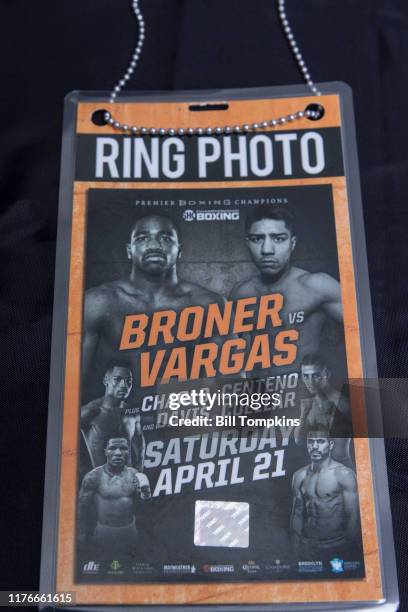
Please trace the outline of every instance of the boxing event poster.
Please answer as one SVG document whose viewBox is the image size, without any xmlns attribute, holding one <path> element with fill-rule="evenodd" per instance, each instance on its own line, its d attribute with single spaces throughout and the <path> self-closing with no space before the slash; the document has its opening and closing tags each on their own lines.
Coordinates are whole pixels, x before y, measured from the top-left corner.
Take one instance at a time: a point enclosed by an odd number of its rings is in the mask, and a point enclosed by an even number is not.
<svg viewBox="0 0 408 612">
<path fill-rule="evenodd" d="M 382 594 L 369 447 L 361 429 L 366 410 L 363 397 L 346 383 L 363 377 L 352 244 L 340 130 L 339 95 L 324 96 L 325 115 L 316 126 L 306 119 L 270 132 L 198 138 L 134 138 L 91 125 L 88 118 L 95 104 L 78 105 L 75 174 L 72 206 L 65 364 L 56 584 L 59 590 L 74 590 L 80 603 L 194 603 L 205 597 L 214 603 L 377 600 Z M 154 124 L 170 106 L 183 122 L 192 120 L 179 102 L 157 102 L 151 105 L 133 104 Z M 275 109 L 305 105 L 306 98 L 274 100 Z M 235 101 L 234 113 L 250 112 L 247 100 Z M 256 101 L 257 111 L 263 113 L 267 100 Z"/>
</svg>

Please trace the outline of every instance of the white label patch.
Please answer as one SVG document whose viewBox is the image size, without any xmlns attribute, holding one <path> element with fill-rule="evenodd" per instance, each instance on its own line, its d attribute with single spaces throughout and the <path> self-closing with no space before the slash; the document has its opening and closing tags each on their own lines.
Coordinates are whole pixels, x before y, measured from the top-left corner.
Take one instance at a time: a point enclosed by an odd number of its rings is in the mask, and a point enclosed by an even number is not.
<svg viewBox="0 0 408 612">
<path fill-rule="evenodd" d="M 247 548 L 249 545 L 249 504 L 245 502 L 200 501 L 199 501 L 195 502 L 195 516 L 194 545 L 201 546 L 232 547 Z"/>
</svg>

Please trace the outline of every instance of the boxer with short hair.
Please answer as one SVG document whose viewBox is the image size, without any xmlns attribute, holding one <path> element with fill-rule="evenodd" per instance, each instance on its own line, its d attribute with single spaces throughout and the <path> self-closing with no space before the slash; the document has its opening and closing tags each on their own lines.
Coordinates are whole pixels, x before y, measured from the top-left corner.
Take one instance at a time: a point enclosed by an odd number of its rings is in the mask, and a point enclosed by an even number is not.
<svg viewBox="0 0 408 612">
<path fill-rule="evenodd" d="M 325 272 L 313 273 L 293 265 L 292 257 L 297 241 L 293 217 L 287 209 L 269 206 L 260 206 L 246 219 L 246 241 L 252 260 L 258 269 L 258 274 L 234 286 L 230 299 L 236 299 L 278 293 L 284 296 L 284 304 L 280 315 L 283 321 L 283 328 L 299 330 L 296 361 L 291 364 L 290 369 L 295 369 L 305 354 L 316 352 L 319 347 L 321 331 L 327 317 L 341 324 L 343 320 L 340 286 L 338 281 Z M 263 371 L 262 375 L 276 374 L 276 365 L 269 371 Z M 270 335 L 275 335 L 276 331 L 270 329 Z"/>
<path fill-rule="evenodd" d="M 133 550 L 137 543 L 138 534 L 135 519 L 135 511 L 139 500 L 145 500 L 151 497 L 149 481 L 146 476 L 128 465 L 129 445 L 126 438 L 110 438 L 106 447 L 106 463 L 89 472 L 83 479 L 78 498 L 78 539 L 81 544 L 93 544 L 99 549 L 112 553 L 126 553 Z"/>
<path fill-rule="evenodd" d="M 96 355 L 105 363 L 120 356 L 119 348 L 125 317 L 131 313 L 149 313 L 160 310 L 169 309 L 179 311 L 189 306 L 206 306 L 211 303 L 217 303 L 222 307 L 225 301 L 217 294 L 195 283 L 178 278 L 177 263 L 180 257 L 182 248 L 179 229 L 174 220 L 162 214 L 147 214 L 134 222 L 130 229 L 130 238 L 126 248 L 127 257 L 131 263 L 131 269 L 128 277 L 102 284 L 87 291 L 85 297 L 83 355 L 83 374 L 86 379 Z M 132 351 L 132 363 L 138 363 L 138 356 L 143 348 Z"/>
</svg>

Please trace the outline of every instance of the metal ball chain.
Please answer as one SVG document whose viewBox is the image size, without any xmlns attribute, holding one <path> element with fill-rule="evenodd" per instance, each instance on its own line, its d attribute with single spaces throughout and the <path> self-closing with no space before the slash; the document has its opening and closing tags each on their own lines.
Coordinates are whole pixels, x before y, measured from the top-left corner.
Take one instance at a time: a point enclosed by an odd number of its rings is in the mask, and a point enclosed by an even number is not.
<svg viewBox="0 0 408 612">
<path fill-rule="evenodd" d="M 285 124 L 304 117 L 311 119 L 316 119 L 320 117 L 319 111 L 308 108 L 288 115 L 249 124 L 245 123 L 232 126 L 224 126 L 188 128 L 164 128 L 132 126 L 117 121 L 108 110 L 104 115 L 105 122 L 117 130 L 137 136 L 193 136 L 231 134 L 245 133 Z M 138 40 L 127 69 L 112 91 L 110 97 L 110 102 L 114 103 L 118 95 L 130 79 L 139 61 L 145 37 L 145 22 L 139 7 L 139 0 L 132 0 L 132 9 L 138 22 Z M 285 0 L 277 0 L 279 17 L 287 40 L 304 79 L 314 95 L 320 96 L 321 94 L 312 80 L 289 23 L 285 8 Z"/>
<path fill-rule="evenodd" d="M 226 126 L 186 128 L 162 128 L 130 126 L 126 124 L 123 124 L 113 118 L 110 112 L 106 111 L 104 117 L 107 124 L 111 125 L 114 129 L 137 136 L 142 136 L 146 135 L 155 136 L 193 136 L 231 134 L 235 134 L 251 132 L 288 123 L 306 116 L 312 119 L 318 117 L 319 113 L 316 111 L 306 109 L 305 111 L 299 111 L 292 114 L 265 121 L 261 121 L 260 123 L 242 124 L 231 126 Z"/>
<path fill-rule="evenodd" d="M 308 69 L 301 53 L 297 42 L 295 38 L 287 16 L 285 5 L 285 0 L 278 0 L 278 10 L 279 16 L 286 38 L 297 63 L 299 69 L 305 81 L 314 95 L 320 96 L 321 93 L 316 86 L 311 77 Z"/>
<path fill-rule="evenodd" d="M 139 7 L 139 0 L 131 0 L 132 8 L 138 23 L 138 39 L 129 64 L 124 74 L 111 92 L 110 102 L 114 103 L 117 96 L 130 79 L 132 74 L 133 74 L 139 60 L 143 46 L 145 37 L 145 22 Z"/>
</svg>

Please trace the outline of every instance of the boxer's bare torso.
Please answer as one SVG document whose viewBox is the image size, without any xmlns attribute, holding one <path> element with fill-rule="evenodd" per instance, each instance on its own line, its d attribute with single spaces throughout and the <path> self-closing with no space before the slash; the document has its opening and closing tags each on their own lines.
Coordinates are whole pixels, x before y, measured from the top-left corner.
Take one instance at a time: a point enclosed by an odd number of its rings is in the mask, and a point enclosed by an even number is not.
<svg viewBox="0 0 408 612">
<path fill-rule="evenodd" d="M 148 481 L 145 475 L 138 472 L 133 468 L 126 466 L 116 473 L 110 471 L 105 465 L 96 468 L 85 476 L 79 494 L 79 505 L 82 521 L 86 522 L 87 515 L 94 514 L 97 523 L 108 527 L 122 527 L 131 524 L 134 520 L 136 505 L 139 499 L 148 499 L 150 495 L 150 489 Z"/>
<path fill-rule="evenodd" d="M 292 369 L 298 365 L 304 355 L 318 351 L 319 347 L 321 331 L 327 316 L 340 323 L 342 322 L 342 311 L 340 289 L 339 283 L 326 273 L 312 273 L 291 265 L 280 278 L 266 277 L 259 274 L 235 286 L 231 294 L 232 299 L 278 293 L 283 295 L 284 301 L 280 316 L 283 322 L 282 328 L 270 330 L 270 334 L 274 335 L 282 329 L 296 329 L 299 333 L 297 357 L 295 363 L 290 365 Z"/>
<path fill-rule="evenodd" d="M 353 471 L 331 458 L 327 465 L 318 470 L 314 470 L 312 466 L 307 466 L 297 471 L 293 478 L 294 506 L 294 512 L 300 520 L 298 524 L 298 535 L 317 544 L 322 544 L 348 537 L 353 534 L 348 533 L 350 521 L 351 501 L 357 505 L 357 497 L 355 476 Z M 353 496 L 354 500 L 345 500 L 345 495 Z"/>
<path fill-rule="evenodd" d="M 97 349 L 104 362 L 108 362 L 124 355 L 119 350 L 120 343 L 125 317 L 130 314 L 144 313 L 149 314 L 155 311 L 169 309 L 179 311 L 189 306 L 206 306 L 211 303 L 223 304 L 222 298 L 217 294 L 198 285 L 181 279 L 173 284 L 154 285 L 148 291 L 145 285 L 142 290 L 128 279 L 124 279 L 96 287 L 87 291 L 85 301 L 83 359 L 83 367 L 85 373 L 90 369 Z M 146 347 L 142 347 L 132 351 L 132 362 L 136 364 L 138 355 Z M 155 349 L 160 349 L 159 344 Z"/>
</svg>

